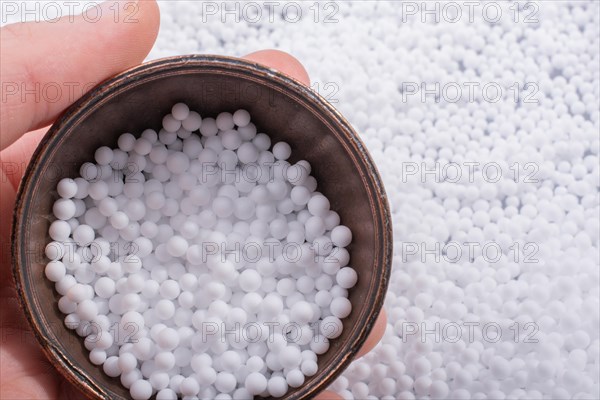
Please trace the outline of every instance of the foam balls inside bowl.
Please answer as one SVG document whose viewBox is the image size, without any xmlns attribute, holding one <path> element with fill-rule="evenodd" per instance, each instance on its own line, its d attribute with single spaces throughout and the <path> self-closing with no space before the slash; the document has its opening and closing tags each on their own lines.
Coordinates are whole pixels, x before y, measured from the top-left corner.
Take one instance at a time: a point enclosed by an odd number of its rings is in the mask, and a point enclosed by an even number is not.
<svg viewBox="0 0 600 400">
<path fill-rule="evenodd" d="M 52 208 L 55 219 L 50 226 L 46 255 L 50 260 L 45 269 L 46 278 L 55 283 L 59 309 L 66 315 L 64 323 L 83 337 L 92 364 L 101 365 L 106 374 L 119 379 L 135 399 L 173 399 L 184 397 L 248 399 L 255 395 L 281 397 L 291 388 L 299 387 L 318 370 L 318 356 L 328 351 L 329 343 L 342 333 L 342 322 L 353 310 L 347 295 L 358 279 L 346 248 L 352 241 L 352 231 L 340 223 L 340 215 L 330 208 L 330 200 L 319 192 L 308 161 L 289 162 L 293 150 L 285 141 L 272 145 L 269 135 L 258 132 L 247 111 L 223 112 L 214 118 L 204 117 L 180 102 L 163 118 L 161 130 L 146 129 L 139 134 L 122 133 L 115 148 L 104 146 L 96 150 L 95 159 L 81 165 L 79 177 L 60 179 L 56 188 L 58 198 Z"/>
</svg>

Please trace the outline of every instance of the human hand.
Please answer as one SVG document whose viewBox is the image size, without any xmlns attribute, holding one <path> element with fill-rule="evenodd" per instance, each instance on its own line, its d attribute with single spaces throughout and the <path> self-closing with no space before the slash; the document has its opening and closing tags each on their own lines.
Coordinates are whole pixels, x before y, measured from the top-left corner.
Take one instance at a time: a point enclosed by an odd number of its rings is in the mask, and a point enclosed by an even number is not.
<svg viewBox="0 0 600 400">
<path fill-rule="evenodd" d="M 47 23 L 26 23 L 9 25 L 0 29 L 0 78 L 2 85 L 2 100 L 0 110 L 0 231 L 2 242 L 0 257 L 0 300 L 3 304 L 0 319 L 0 398 L 15 399 L 57 399 L 82 398 L 77 389 L 56 372 L 44 355 L 20 309 L 10 271 L 10 226 L 17 188 L 26 165 L 49 124 L 66 108 L 92 86 L 126 69 L 141 63 L 149 52 L 157 36 L 159 23 L 159 10 L 154 0 L 135 3 L 137 8 L 133 20 L 125 21 L 130 9 L 123 9 L 117 14 L 114 6 L 123 8 L 134 3 L 104 2 L 99 7 L 101 18 L 95 22 L 79 17 L 66 17 L 57 22 Z M 245 58 L 277 69 L 310 86 L 309 77 L 302 65 L 294 57 L 280 51 L 268 50 L 250 54 Z M 386 324 L 383 311 L 371 335 L 359 353 L 359 357 L 371 350 L 381 340 Z M 338 395 L 325 390 L 316 399 L 340 399 Z M 48 91 L 57 88 L 61 91 L 57 96 Z"/>
<path fill-rule="evenodd" d="M 57 372 L 45 357 L 30 328 L 19 305 L 10 271 L 10 229 L 17 188 L 31 155 L 47 129 L 39 129 L 49 124 L 66 108 L 92 86 L 124 70 L 142 62 L 150 50 L 158 33 L 159 11 L 155 1 L 139 1 L 135 18 L 137 22 L 128 23 L 115 18 L 117 1 L 104 3 L 99 7 L 103 17 L 95 22 L 88 22 L 82 17 L 66 17 L 55 23 L 25 23 L 9 25 L 0 29 L 0 74 L 2 97 L 0 108 L 0 236 L 2 243 L 0 258 L 0 299 L 2 303 L 0 322 L 0 399 L 81 399 L 81 393 Z M 51 91 L 58 87 L 62 92 L 57 96 Z M 128 10 L 120 9 L 120 17 L 125 17 Z"/>
</svg>

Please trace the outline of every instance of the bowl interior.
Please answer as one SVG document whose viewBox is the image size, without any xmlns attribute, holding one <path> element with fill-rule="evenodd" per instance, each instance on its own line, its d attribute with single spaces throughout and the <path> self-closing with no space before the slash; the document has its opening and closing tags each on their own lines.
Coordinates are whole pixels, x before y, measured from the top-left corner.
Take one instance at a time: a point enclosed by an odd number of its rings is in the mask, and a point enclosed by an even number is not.
<svg viewBox="0 0 600 400">
<path fill-rule="evenodd" d="M 270 70 L 251 63 L 220 57 L 180 57 L 146 64 L 101 85 L 69 109 L 44 139 L 33 159 L 21 188 L 15 217 L 14 250 L 15 272 L 27 313 L 42 343 L 55 358 L 56 365 L 100 397 L 129 398 L 128 392 L 119 381 L 104 374 L 101 368 L 90 363 L 81 338 L 63 326 L 64 315 L 57 308 L 58 293 L 44 275 L 45 262 L 44 247 L 50 240 L 48 233 L 52 203 L 57 198 L 56 183 L 64 177 L 76 177 L 82 162 L 92 161 L 95 149 L 103 145 L 115 147 L 119 135 L 125 131 L 138 135 L 146 128 L 159 128 L 163 117 L 175 102 L 184 102 L 203 116 L 213 116 L 222 111 L 234 111 L 242 107 L 250 112 L 259 131 L 267 133 L 274 143 L 285 140 L 292 146 L 292 160 L 306 159 L 311 163 L 319 188 L 331 201 L 331 208 L 340 214 L 342 223 L 350 227 L 353 233 L 353 242 L 349 248 L 352 266 L 358 271 L 358 285 L 349 292 L 354 311 L 344 321 L 344 334 L 331 342 L 330 350 L 319 358 L 319 372 L 307 380 L 302 387 L 289 392 L 289 399 L 302 398 L 326 386 L 347 365 L 366 337 L 381 307 L 389 273 L 391 252 L 390 223 L 386 200 L 377 172 L 359 140 L 345 121 L 323 100 L 304 86 Z"/>
</svg>

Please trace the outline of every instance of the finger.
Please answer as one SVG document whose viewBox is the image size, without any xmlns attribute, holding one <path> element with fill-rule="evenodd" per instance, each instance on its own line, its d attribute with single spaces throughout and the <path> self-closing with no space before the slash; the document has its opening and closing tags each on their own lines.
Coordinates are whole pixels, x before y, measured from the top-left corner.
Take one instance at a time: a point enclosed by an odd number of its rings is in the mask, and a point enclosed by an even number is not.
<svg viewBox="0 0 600 400">
<path fill-rule="evenodd" d="M 24 173 L 24 169 L 37 145 L 43 136 L 47 132 L 48 126 L 26 134 L 19 140 L 4 150 L 2 154 L 2 166 L 6 176 L 13 186 L 17 187 Z M 307 72 L 297 59 L 290 55 L 284 52 L 273 50 L 265 50 L 249 54 L 246 58 L 269 66 L 277 69 L 297 79 L 305 84 L 309 84 L 310 82 Z"/>
<path fill-rule="evenodd" d="M 331 391 L 327 390 L 324 391 L 316 395 L 314 399 L 317 400 L 342 400 L 341 396 Z"/>
<path fill-rule="evenodd" d="M 305 68 L 296 58 L 285 52 L 278 50 L 261 50 L 244 56 L 244 58 L 273 68 L 299 81 L 305 85 L 310 86 L 310 78 Z"/>
<path fill-rule="evenodd" d="M 49 364 L 41 351 L 17 300 L 14 288 L 8 288 L 4 286 L 5 282 L 1 282 L 0 293 L 0 301 L 2 305 L 2 315 L 0 319 L 0 332 L 2 339 L 0 350 L 0 399 L 29 399 L 56 398 L 54 387 L 58 377 L 55 368 L 48 368 Z"/>
<path fill-rule="evenodd" d="M 97 15 L 92 10 L 78 17 L 67 16 L 55 22 L 11 24 L 1 28 L 0 43 L 2 98 L 0 114 L 0 149 L 4 149 L 26 132 L 49 124 L 58 114 L 92 87 L 111 76 L 142 62 L 150 50 L 157 36 L 159 23 L 159 11 L 155 0 L 121 2 L 117 0 L 109 0 L 96 7 Z"/>
<path fill-rule="evenodd" d="M 371 351 L 381 340 L 387 326 L 387 317 L 385 311 L 386 310 L 382 310 L 376 321 L 372 331 L 364 344 L 357 354 L 356 358 L 359 358 Z M 327 390 L 320 393 L 315 396 L 315 400 L 340 400 L 343 398 L 341 396 L 331 391 Z"/>
<path fill-rule="evenodd" d="M 12 284 L 13 280 L 10 277 L 10 251 L 12 243 L 10 234 L 12 223 L 12 213 L 15 201 L 16 194 L 16 190 L 9 182 L 9 180 L 2 169 L 0 169 L 0 219 L 1 217 L 0 229 L 0 285 L 8 283 Z"/>
<path fill-rule="evenodd" d="M 361 348 L 358 352 L 356 358 L 359 358 L 370 352 L 381 340 L 385 332 L 387 325 L 387 317 L 385 312 L 382 308 L 380 315 L 379 315 L 371 332 L 367 339 Z"/>
<path fill-rule="evenodd" d="M 2 151 L 0 155 L 0 166 L 5 175 L 7 181 L 16 190 L 23 176 L 30 159 L 38 144 L 50 127 L 45 127 L 40 129 L 26 133 L 18 140 Z"/>
</svg>

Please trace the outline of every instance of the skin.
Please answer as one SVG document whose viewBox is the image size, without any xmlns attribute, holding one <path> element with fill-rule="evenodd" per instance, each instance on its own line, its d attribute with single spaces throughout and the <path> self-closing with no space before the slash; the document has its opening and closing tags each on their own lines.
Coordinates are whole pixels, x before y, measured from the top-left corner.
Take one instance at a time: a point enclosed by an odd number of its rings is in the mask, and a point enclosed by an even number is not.
<svg viewBox="0 0 600 400">
<path fill-rule="evenodd" d="M 131 14 L 132 9 L 121 9 L 120 18 L 115 18 L 114 1 L 101 4 L 102 18 L 94 23 L 85 20 L 81 17 L 66 17 L 55 23 L 26 23 L 9 25 L 0 29 L 0 74 L 3 96 L 0 106 L 0 235 L 1 240 L 0 259 L 0 399 L 78 399 L 82 397 L 78 390 L 59 374 L 43 354 L 19 306 L 10 270 L 10 223 L 18 185 L 24 172 L 24 168 L 48 126 L 62 111 L 83 94 L 83 86 L 96 84 L 126 69 L 142 63 L 155 42 L 159 25 L 159 10 L 155 1 L 139 1 L 134 23 L 124 23 L 124 17 Z M 300 62 L 288 54 L 277 50 L 265 50 L 249 54 L 244 58 L 275 68 L 305 84 L 310 85 L 309 76 Z M 43 96 L 28 95 L 24 98 L 19 94 L 8 95 L 8 88 L 15 84 L 22 85 L 31 90 L 37 84 L 58 83 L 64 90 L 62 96 L 50 102 Z M 359 356 L 366 354 L 380 341 L 386 327 L 386 318 L 383 312 Z M 317 396 L 318 400 L 341 399 L 339 395 L 326 391 Z M 71 85 L 76 82 L 75 90 L 70 93 L 65 81 Z"/>
</svg>

